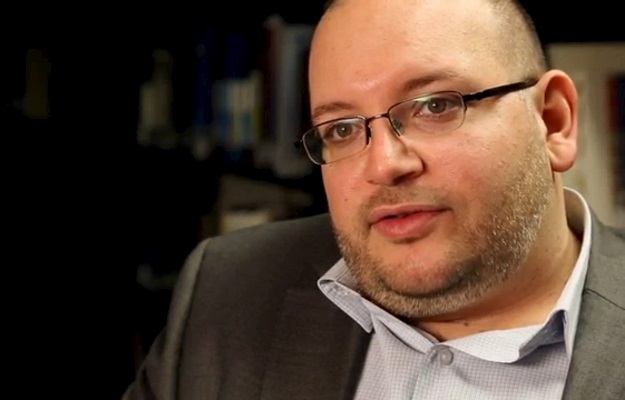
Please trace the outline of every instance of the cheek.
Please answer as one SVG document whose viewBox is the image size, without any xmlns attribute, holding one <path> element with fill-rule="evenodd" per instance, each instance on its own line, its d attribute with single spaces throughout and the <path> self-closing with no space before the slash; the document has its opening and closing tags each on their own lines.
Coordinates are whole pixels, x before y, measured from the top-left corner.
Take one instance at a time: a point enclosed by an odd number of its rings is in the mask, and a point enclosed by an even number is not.
<svg viewBox="0 0 625 400">
<path fill-rule="evenodd" d="M 453 197 L 458 197 L 454 200 L 463 202 L 474 199 L 478 199 L 482 196 L 488 197 L 492 195 L 492 188 L 501 183 L 501 176 L 505 174 L 507 161 L 506 151 L 497 147 L 495 143 L 490 143 L 486 141 L 480 141 L 473 139 L 453 145 L 445 146 L 444 151 L 432 152 L 430 158 L 431 184 L 441 189 Z"/>
<path fill-rule="evenodd" d="M 329 209 L 334 218 L 339 219 L 348 214 L 357 210 L 357 202 L 359 198 L 356 194 L 359 192 L 357 187 L 359 180 L 353 170 L 345 170 L 337 166 L 334 165 L 322 167 L 322 176 Z"/>
<path fill-rule="evenodd" d="M 429 158 L 429 170 L 434 180 L 439 185 L 443 184 L 450 189 L 458 189 L 482 178 L 488 168 L 487 162 L 489 150 L 487 146 L 481 144 L 477 145 L 474 143 L 467 143 L 464 145 L 445 146 L 441 151 L 432 152 Z"/>
</svg>

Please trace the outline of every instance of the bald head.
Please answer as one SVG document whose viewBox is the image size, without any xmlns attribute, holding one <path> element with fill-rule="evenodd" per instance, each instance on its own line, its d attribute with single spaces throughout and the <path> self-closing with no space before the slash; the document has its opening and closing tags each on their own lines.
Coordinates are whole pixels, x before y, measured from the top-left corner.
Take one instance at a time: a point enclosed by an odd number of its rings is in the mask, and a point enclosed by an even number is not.
<svg viewBox="0 0 625 400">
<path fill-rule="evenodd" d="M 488 0 L 496 12 L 498 24 L 499 22 L 498 30 L 501 34 L 500 39 L 501 58 L 508 59 L 509 66 L 526 76 L 535 76 L 544 73 L 547 67 L 543 50 L 533 22 L 531 18 L 526 11 L 517 1 L 511 0 Z"/>
<path fill-rule="evenodd" d="M 497 17 L 495 21 L 497 50 L 498 55 L 507 65 L 513 74 L 527 77 L 538 76 L 547 70 L 547 64 L 542 46 L 534 24 L 528 13 L 517 0 L 484 0 L 484 5 L 492 7 Z M 325 5 L 325 13 L 330 12 L 335 8 L 351 3 L 358 0 L 328 0 Z"/>
</svg>

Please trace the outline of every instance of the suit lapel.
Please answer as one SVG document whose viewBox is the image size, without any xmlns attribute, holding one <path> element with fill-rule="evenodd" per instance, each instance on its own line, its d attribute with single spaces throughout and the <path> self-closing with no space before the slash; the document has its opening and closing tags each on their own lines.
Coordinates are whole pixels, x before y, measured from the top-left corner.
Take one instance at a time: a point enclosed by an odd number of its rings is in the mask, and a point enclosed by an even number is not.
<svg viewBox="0 0 625 400">
<path fill-rule="evenodd" d="M 270 400 L 315 399 L 351 399 L 363 364 L 369 337 L 358 325 L 326 299 L 318 290 L 299 289 L 289 291 L 283 305 L 277 326 L 268 362 L 268 369 L 265 377 L 261 399 Z"/>
<path fill-rule="evenodd" d="M 625 332 L 625 319 L 623 310 L 610 304 L 593 292 L 585 291 L 583 299 L 583 310 L 580 315 L 572 361 L 565 390 L 563 400 L 616 399 L 625 394 L 625 382 L 623 378 L 625 374 L 625 354 L 623 350 L 623 332 Z"/>
<path fill-rule="evenodd" d="M 564 400 L 609 399 L 621 398 L 625 392 L 625 352 L 623 351 L 625 326 L 625 313 L 623 309 L 625 294 L 623 290 L 625 267 L 625 258 L 623 254 L 623 238 L 618 236 L 595 221 L 593 225 L 593 245 L 582 300 L 571 364 L 563 398 Z"/>
<path fill-rule="evenodd" d="M 318 399 L 346 400 L 352 398 L 364 361 L 370 337 L 361 327 L 323 295 L 316 285 L 317 280 L 341 257 L 333 237 L 329 216 L 323 219 L 319 219 L 311 234 L 315 239 L 311 244 L 307 259 L 308 267 L 302 269 L 299 279 L 299 283 L 287 291 L 277 320 L 267 363 L 267 371 L 264 378 L 261 399 L 269 400 Z"/>
</svg>

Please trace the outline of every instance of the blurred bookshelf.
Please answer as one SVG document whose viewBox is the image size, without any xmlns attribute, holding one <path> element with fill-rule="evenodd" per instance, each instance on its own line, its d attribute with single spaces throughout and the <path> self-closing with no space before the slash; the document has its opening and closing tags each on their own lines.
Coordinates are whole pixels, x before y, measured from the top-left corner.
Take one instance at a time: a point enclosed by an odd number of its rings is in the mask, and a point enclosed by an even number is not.
<svg viewBox="0 0 625 400">
<path fill-rule="evenodd" d="M 547 50 L 553 67 L 566 71 L 576 83 L 579 100 L 578 129 L 578 156 L 573 168 L 564 174 L 564 184 L 578 191 L 584 195 L 600 220 L 611 225 L 625 227 L 625 62 L 625 42 L 551 43 Z"/>
</svg>

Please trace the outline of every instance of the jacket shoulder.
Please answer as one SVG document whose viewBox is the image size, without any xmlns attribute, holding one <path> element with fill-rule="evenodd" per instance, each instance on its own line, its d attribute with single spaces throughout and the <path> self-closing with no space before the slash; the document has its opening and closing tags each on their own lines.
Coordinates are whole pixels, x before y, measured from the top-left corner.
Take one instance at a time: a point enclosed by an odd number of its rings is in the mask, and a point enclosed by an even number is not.
<svg viewBox="0 0 625 400">
<path fill-rule="evenodd" d="M 277 268 L 281 270 L 287 265 L 299 264 L 303 263 L 316 265 L 332 263 L 338 259 L 339 255 L 328 214 L 321 214 L 316 216 L 273 222 L 259 225 L 206 239 L 202 264 L 202 270 L 218 268 L 225 273 L 229 270 L 242 268 L 249 269 L 255 266 L 267 272 Z"/>
<path fill-rule="evenodd" d="M 595 219 L 592 226 L 593 234 L 589 263 L 589 268 L 585 286 L 589 290 L 600 295 L 604 299 L 609 301 L 618 306 L 620 309 L 625 310 L 625 292 L 622 291 L 622 287 L 625 282 L 625 228 L 608 226 Z"/>
</svg>

